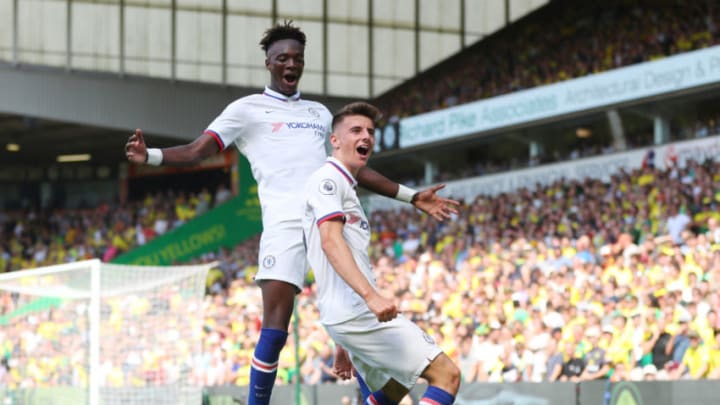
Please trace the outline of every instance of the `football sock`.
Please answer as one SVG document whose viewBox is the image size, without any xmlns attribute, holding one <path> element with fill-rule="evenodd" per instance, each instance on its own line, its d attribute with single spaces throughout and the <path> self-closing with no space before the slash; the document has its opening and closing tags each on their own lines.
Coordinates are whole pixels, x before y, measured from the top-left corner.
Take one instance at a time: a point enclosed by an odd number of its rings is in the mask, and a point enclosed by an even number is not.
<svg viewBox="0 0 720 405">
<path fill-rule="evenodd" d="M 259 340 L 255 350 L 251 365 L 249 393 L 249 405 L 268 405 L 277 373 L 278 360 L 280 352 L 284 346 L 288 336 L 288 332 L 274 329 L 262 328 Z"/>
<path fill-rule="evenodd" d="M 418 405 L 450 405 L 454 403 L 455 397 L 449 393 L 440 388 L 433 386 L 429 386 L 425 393 L 423 397 L 420 401 Z"/>
<path fill-rule="evenodd" d="M 359 373 L 356 372 L 356 376 L 358 384 L 360 388 L 362 397 L 362 403 L 364 404 L 372 393 L 370 389 L 367 385 L 364 380 Z"/>
</svg>

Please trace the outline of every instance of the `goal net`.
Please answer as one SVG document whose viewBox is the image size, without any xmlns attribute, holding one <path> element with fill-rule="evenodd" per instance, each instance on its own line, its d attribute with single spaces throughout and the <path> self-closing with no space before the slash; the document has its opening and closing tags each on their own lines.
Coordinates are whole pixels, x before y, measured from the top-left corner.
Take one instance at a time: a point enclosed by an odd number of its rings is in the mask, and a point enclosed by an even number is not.
<svg viewBox="0 0 720 405">
<path fill-rule="evenodd" d="M 200 404 L 202 399 L 202 383 L 193 373 L 193 363 L 201 360 L 203 301 L 207 272 L 213 265 L 153 267 L 104 264 L 97 259 L 87 261 L 0 274 L 0 396 L 2 405 L 29 404 L 88 404 L 92 405 L 137 404 Z"/>
</svg>

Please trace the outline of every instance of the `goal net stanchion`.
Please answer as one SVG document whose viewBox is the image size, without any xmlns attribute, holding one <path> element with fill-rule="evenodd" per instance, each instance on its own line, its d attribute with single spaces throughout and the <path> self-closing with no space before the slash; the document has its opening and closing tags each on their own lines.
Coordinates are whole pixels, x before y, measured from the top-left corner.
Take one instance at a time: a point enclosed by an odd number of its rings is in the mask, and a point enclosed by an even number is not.
<svg viewBox="0 0 720 405">
<path fill-rule="evenodd" d="M 202 399 L 203 382 L 193 371 L 202 354 L 203 301 L 207 272 L 215 263 L 187 266 L 142 266 L 107 264 L 96 259 L 86 261 L 0 274 L 0 397 L 0 405 L 31 404 L 35 403 L 50 404 L 130 405 L 139 404 L 200 404 Z"/>
</svg>

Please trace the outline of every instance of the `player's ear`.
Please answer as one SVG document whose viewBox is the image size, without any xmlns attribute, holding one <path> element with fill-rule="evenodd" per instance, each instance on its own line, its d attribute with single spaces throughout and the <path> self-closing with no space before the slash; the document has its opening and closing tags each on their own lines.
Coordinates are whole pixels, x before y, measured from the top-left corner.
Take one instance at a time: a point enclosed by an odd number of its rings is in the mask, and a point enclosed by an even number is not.
<svg viewBox="0 0 720 405">
<path fill-rule="evenodd" d="M 265 65 L 268 70 L 270 69 L 270 58 L 268 57 L 266 57 L 265 61 Z"/>
<path fill-rule="evenodd" d="M 330 136 L 330 142 L 333 147 L 333 149 L 339 149 L 339 140 L 336 134 L 333 131 Z"/>
</svg>

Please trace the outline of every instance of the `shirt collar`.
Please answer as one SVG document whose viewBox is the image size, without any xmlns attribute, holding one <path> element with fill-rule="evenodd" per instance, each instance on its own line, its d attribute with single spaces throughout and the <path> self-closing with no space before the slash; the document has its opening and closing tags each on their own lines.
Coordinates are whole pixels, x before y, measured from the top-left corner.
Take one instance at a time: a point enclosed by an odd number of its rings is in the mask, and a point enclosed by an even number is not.
<svg viewBox="0 0 720 405">
<path fill-rule="evenodd" d="M 348 181 L 353 188 L 357 187 L 357 182 L 350 172 L 346 168 L 342 162 L 331 156 L 327 158 L 327 162 L 341 172 L 341 173 Z"/>
<path fill-rule="evenodd" d="M 287 96 L 283 94 L 273 90 L 266 86 L 264 91 L 263 94 L 270 97 L 283 101 L 287 102 L 290 101 L 298 101 L 300 98 L 300 93 L 298 90 L 294 95 L 290 96 Z"/>
</svg>

